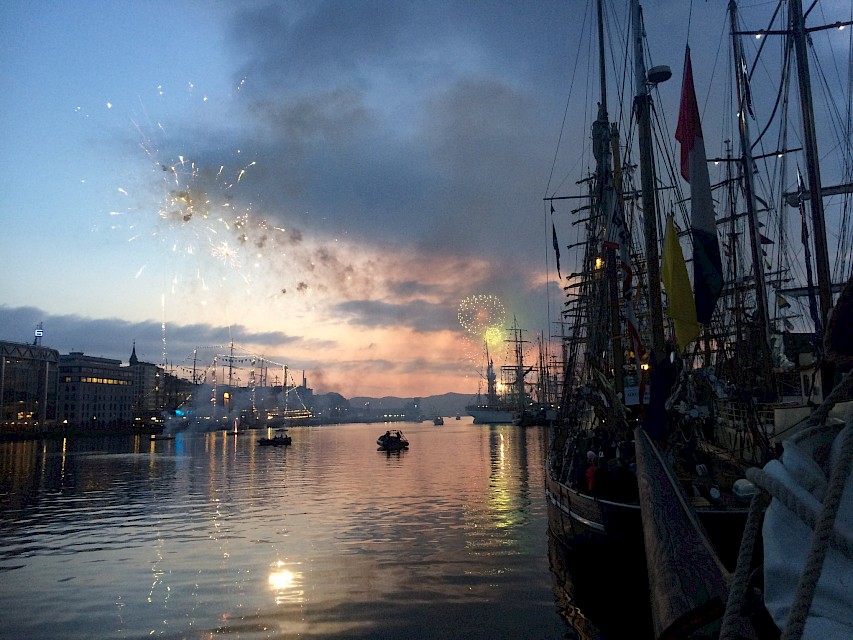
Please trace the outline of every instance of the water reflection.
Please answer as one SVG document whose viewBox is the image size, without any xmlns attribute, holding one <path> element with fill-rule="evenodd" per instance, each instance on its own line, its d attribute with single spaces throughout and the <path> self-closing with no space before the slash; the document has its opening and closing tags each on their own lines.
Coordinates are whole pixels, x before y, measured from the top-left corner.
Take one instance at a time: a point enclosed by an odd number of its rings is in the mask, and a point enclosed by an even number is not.
<svg viewBox="0 0 853 640">
<path fill-rule="evenodd" d="M 253 435 L 179 434 L 175 440 L 122 438 L 0 444 L 0 476 L 4 480 L 0 503 L 0 571 L 14 575 L 16 588 L 3 590 L 0 614 L 11 621 L 10 637 L 116 638 L 155 635 L 198 638 L 233 632 L 244 638 L 280 636 L 309 638 L 562 637 L 566 627 L 555 610 L 548 565 L 543 487 L 544 431 L 472 425 L 461 422 L 437 430 L 430 425 L 404 425 L 411 450 L 376 453 L 374 425 L 292 429 L 293 445 L 288 448 L 259 447 Z M 63 613 L 51 619 L 7 615 L 45 598 Z"/>
<path fill-rule="evenodd" d="M 580 538 L 568 542 L 549 531 L 548 538 L 549 561 L 552 577 L 552 585 L 559 612 L 580 638 L 594 640 L 619 640 L 623 638 L 650 639 L 654 637 L 647 591 L 644 552 L 639 548 Z"/>
<path fill-rule="evenodd" d="M 273 591 L 275 595 L 275 603 L 280 604 L 288 602 L 293 603 L 299 603 L 304 600 L 303 579 L 301 572 L 291 570 L 284 561 L 279 560 L 274 565 L 268 579 L 270 587 Z"/>
</svg>

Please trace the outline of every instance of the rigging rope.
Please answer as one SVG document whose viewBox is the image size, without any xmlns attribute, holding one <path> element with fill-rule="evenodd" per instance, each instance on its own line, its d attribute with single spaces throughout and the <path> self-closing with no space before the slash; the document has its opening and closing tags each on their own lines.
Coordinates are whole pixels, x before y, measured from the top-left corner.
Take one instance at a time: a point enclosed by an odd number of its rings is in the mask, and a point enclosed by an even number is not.
<svg viewBox="0 0 853 640">
<path fill-rule="evenodd" d="M 758 539 L 763 515 L 770 501 L 769 496 L 763 492 L 758 492 L 752 499 L 748 513 L 737 560 L 736 569 L 729 590 L 729 594 L 719 636 L 719 640 L 734 640 L 740 637 L 738 621 L 745 605 L 753 553 L 755 545 Z"/>
</svg>

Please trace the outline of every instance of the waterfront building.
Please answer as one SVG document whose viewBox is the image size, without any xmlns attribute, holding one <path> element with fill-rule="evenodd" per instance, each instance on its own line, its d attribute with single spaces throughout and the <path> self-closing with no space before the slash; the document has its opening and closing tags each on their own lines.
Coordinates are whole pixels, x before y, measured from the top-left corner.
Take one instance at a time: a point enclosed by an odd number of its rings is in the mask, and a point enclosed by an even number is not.
<svg viewBox="0 0 853 640">
<path fill-rule="evenodd" d="M 59 355 L 57 350 L 40 346 L 12 342 L 0 341 L 0 427 L 3 433 L 25 434 L 46 431 L 55 424 L 57 417 L 57 386 Z"/>
<path fill-rule="evenodd" d="M 129 367 L 123 367 L 120 360 L 89 356 L 78 351 L 59 357 L 59 385 L 58 418 L 67 428 L 85 431 L 102 431 L 126 429 L 132 425 L 133 411 L 133 375 Z"/>
<path fill-rule="evenodd" d="M 163 381 L 161 384 L 162 395 L 163 399 L 162 403 L 165 409 L 166 414 L 173 414 L 178 410 L 183 410 L 192 403 L 193 398 L 200 385 L 196 384 L 189 380 L 179 377 L 167 371 L 163 373 Z"/>
<path fill-rule="evenodd" d="M 140 361 L 137 356 L 134 343 L 128 366 L 131 376 L 133 415 L 134 423 L 138 425 L 146 425 L 162 420 L 165 407 L 165 400 L 164 369 L 154 364 Z"/>
</svg>

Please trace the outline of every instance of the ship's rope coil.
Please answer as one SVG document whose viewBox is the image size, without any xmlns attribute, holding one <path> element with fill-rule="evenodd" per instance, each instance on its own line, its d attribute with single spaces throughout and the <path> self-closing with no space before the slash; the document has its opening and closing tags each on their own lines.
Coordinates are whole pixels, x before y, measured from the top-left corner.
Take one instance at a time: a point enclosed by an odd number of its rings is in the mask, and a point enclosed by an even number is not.
<svg viewBox="0 0 853 640">
<path fill-rule="evenodd" d="M 739 620 L 744 608 L 753 552 L 763 516 L 772 497 L 792 512 L 813 530 L 809 550 L 804 563 L 781 636 L 781 640 L 797 640 L 802 637 L 828 550 L 832 547 L 849 556 L 853 556 L 853 539 L 848 532 L 840 532 L 834 527 L 847 481 L 853 470 L 853 419 L 850 419 L 839 433 L 840 440 L 836 462 L 833 466 L 819 512 L 813 505 L 806 503 L 781 482 L 763 469 L 753 468 L 747 470 L 747 478 L 761 490 L 752 500 L 740 548 L 736 569 L 731 582 L 728 600 L 719 637 L 723 640 L 732 640 L 738 637 Z M 835 390 L 814 413 L 810 422 L 814 425 L 824 421 L 829 410 L 839 396 L 848 395 L 853 378 L 849 372 Z"/>
</svg>

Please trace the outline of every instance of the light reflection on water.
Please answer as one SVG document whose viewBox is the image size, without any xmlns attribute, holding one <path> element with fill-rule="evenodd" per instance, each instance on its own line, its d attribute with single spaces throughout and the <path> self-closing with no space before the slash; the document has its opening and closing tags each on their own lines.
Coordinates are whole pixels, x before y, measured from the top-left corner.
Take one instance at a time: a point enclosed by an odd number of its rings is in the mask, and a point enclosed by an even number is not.
<svg viewBox="0 0 853 640">
<path fill-rule="evenodd" d="M 292 447 L 258 447 L 261 432 L 181 434 L 174 440 L 155 441 L 131 437 L 0 444 L 0 616 L 4 621 L 0 636 L 27 638 L 206 638 L 225 633 L 242 638 L 563 638 L 568 630 L 556 611 L 549 570 L 543 460 L 546 437 L 544 430 L 470 425 L 470 419 L 437 428 L 428 423 L 399 425 L 411 442 L 411 450 L 388 454 L 376 450 L 375 440 L 383 425 L 347 425 L 291 429 Z M 13 615 L 32 610 L 34 603 L 48 603 L 50 615 Z"/>
</svg>

